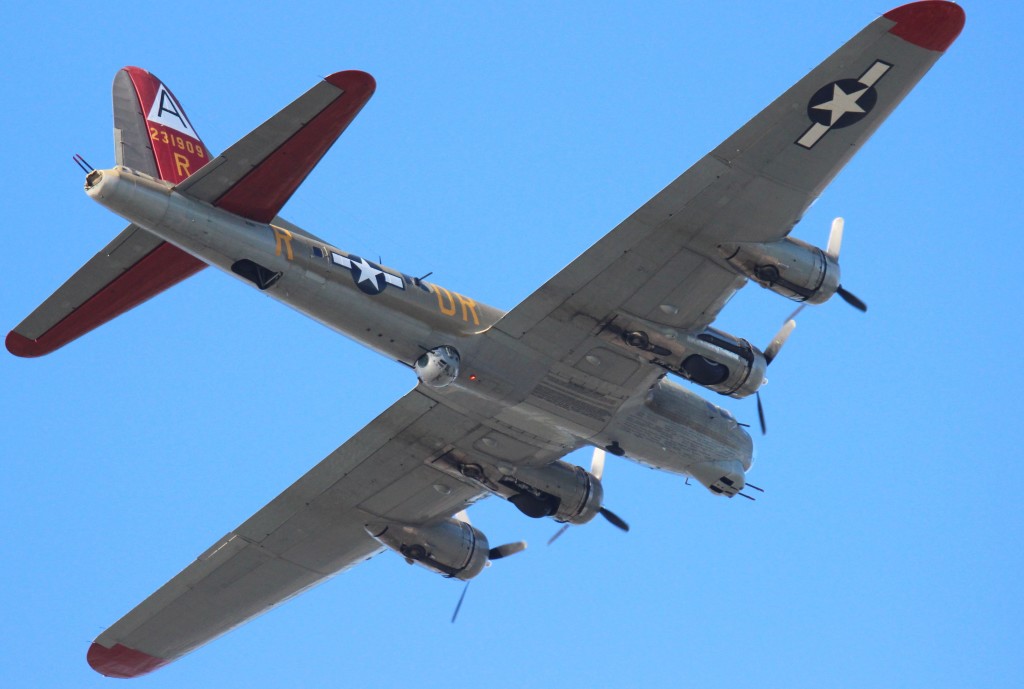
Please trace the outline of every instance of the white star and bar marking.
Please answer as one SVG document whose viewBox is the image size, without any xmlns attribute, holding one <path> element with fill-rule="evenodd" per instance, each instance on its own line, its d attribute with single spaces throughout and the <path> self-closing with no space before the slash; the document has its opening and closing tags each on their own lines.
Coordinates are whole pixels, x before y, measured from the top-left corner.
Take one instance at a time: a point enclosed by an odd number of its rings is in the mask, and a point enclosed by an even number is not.
<svg viewBox="0 0 1024 689">
<path fill-rule="evenodd" d="M 404 290 L 405 284 L 401 277 L 381 269 L 365 259 L 361 258 L 357 261 L 336 252 L 331 251 L 331 262 L 353 271 L 353 277 L 357 285 L 367 284 L 373 290 L 377 292 L 383 291 L 384 285 L 379 281 L 379 277 L 383 276 L 385 284 L 391 285 Z"/>
<path fill-rule="evenodd" d="M 859 99 L 891 68 L 891 64 L 877 60 L 856 80 L 864 88 L 847 92 L 837 83 L 833 83 L 832 100 L 811 106 L 811 109 L 826 111 L 830 114 L 829 124 L 814 122 L 795 143 L 809 150 L 847 114 L 866 114 L 866 110 L 858 104 Z"/>
</svg>

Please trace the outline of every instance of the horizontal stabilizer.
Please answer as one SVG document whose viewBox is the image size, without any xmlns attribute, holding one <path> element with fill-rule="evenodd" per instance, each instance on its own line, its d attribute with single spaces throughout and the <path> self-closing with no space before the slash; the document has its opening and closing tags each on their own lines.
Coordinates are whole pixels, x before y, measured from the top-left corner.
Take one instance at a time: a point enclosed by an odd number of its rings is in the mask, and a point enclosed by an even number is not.
<svg viewBox="0 0 1024 689">
<path fill-rule="evenodd" d="M 13 354 L 23 357 L 37 357 L 50 353 L 201 270 L 206 264 L 134 225 L 130 225 L 113 241 L 90 260 L 28 317 L 6 336 L 5 346 Z"/>
<path fill-rule="evenodd" d="M 375 81 L 371 75 L 358 71 L 345 71 L 332 74 L 230 148 L 200 171 L 178 186 L 177 190 L 235 214 L 259 222 L 270 222 L 367 102 L 375 90 Z"/>
</svg>

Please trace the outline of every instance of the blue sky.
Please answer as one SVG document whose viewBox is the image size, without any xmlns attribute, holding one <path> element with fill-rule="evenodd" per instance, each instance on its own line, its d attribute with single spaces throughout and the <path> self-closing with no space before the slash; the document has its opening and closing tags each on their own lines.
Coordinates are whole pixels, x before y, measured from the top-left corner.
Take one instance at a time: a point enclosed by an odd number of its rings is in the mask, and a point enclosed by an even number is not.
<svg viewBox="0 0 1024 689">
<path fill-rule="evenodd" d="M 756 503 L 719 499 L 681 479 L 612 458 L 605 472 L 606 503 L 634 526 L 627 536 L 600 521 L 570 530 L 553 548 L 543 544 L 558 525 L 529 520 L 497 498 L 474 507 L 472 517 L 494 542 L 528 539 L 527 553 L 498 563 L 473 583 L 457 625 L 448 622 L 461 586 L 384 554 L 141 681 L 147 687 L 359 686 L 774 687 L 1014 687 L 1022 685 L 1021 421 L 1020 213 L 1022 9 L 1013 3 L 972 3 L 963 35 L 812 208 L 794 235 L 823 245 L 834 216 L 846 217 L 843 283 L 871 306 L 866 316 L 838 301 L 804 311 L 764 390 L 771 435 L 759 439 L 752 480 L 769 491 Z M 436 280 L 486 303 L 509 309 L 888 7 L 858 2 L 670 3 L 369 4 L 183 3 L 109 8 L 86 3 L 18 4 L 5 12 L 3 146 L 7 256 L 0 323 L 11 329 L 124 225 L 82 193 L 74 152 L 101 168 L 112 164 L 110 84 L 116 70 L 129 63 L 150 69 L 174 89 L 209 148 L 221 151 L 331 71 L 358 67 L 377 77 L 378 93 L 285 209 L 284 215 L 345 249 Z M 43 360 L 0 356 L 2 566 L 0 611 L 6 624 L 0 667 L 4 687 L 110 687 L 84 663 L 90 640 L 412 387 L 412 374 L 211 269 Z M 767 343 L 794 304 L 752 285 L 730 302 L 717 325 L 756 343 Z M 743 420 L 756 423 L 754 404 L 714 397 Z"/>
</svg>

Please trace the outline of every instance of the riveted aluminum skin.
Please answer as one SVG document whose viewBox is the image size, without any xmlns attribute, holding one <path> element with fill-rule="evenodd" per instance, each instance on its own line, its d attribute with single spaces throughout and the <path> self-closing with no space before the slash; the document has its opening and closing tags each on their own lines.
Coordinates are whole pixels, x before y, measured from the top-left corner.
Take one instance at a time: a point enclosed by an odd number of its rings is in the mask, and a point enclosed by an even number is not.
<svg viewBox="0 0 1024 689">
<path fill-rule="evenodd" d="M 281 274 L 271 284 L 260 286 L 266 293 L 331 328 L 388 357 L 412 365 L 426 349 L 437 346 L 440 342 L 457 343 L 464 362 L 473 355 L 474 334 L 488 327 L 503 314 L 495 308 L 459 297 L 439 287 L 374 264 L 371 270 L 381 274 L 382 289 L 368 299 L 358 280 L 360 273 L 357 257 L 286 228 L 248 220 L 175 191 L 171 186 L 133 170 L 120 168 L 93 171 L 87 178 L 86 191 L 90 197 L 121 216 L 239 280 L 250 281 L 231 268 L 241 261 L 251 262 L 270 275 Z M 341 261 L 356 267 L 342 267 Z"/>
<path fill-rule="evenodd" d="M 741 491 L 743 484 L 742 474 L 753 465 L 753 443 L 751 437 L 728 411 L 710 403 L 674 381 L 662 378 L 643 399 L 632 401 L 622 409 L 607 431 L 609 438 L 615 437 L 628 450 L 630 459 L 650 467 L 696 478 L 709 488 L 722 476 L 728 476 Z M 716 493 L 731 496 L 726 482 Z"/>
</svg>

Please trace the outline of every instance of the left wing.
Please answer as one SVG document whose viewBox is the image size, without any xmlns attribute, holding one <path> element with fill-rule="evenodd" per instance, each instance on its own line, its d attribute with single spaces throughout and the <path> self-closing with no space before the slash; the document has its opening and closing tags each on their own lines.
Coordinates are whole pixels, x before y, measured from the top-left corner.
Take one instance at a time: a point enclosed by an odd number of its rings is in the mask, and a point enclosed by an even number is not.
<svg viewBox="0 0 1024 689">
<path fill-rule="evenodd" d="M 135 677 L 157 669 L 316 584 L 373 556 L 383 548 L 362 527 L 377 518 L 418 525 L 452 516 L 483 495 L 479 487 L 458 480 L 426 463 L 458 447 L 468 447 L 486 432 L 468 418 L 412 390 L 262 509 L 203 553 L 198 559 L 103 633 L 90 646 L 87 662 L 101 674 L 116 677 Z"/>
</svg>

